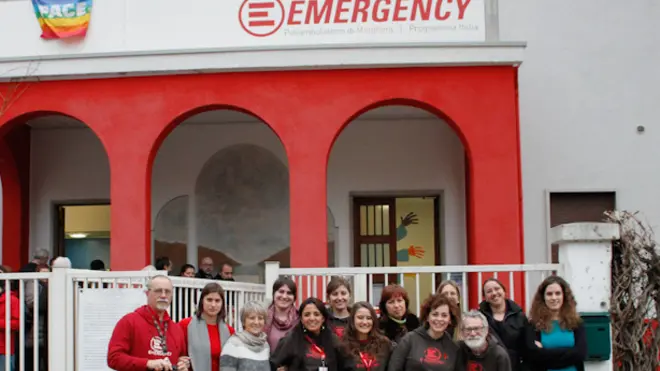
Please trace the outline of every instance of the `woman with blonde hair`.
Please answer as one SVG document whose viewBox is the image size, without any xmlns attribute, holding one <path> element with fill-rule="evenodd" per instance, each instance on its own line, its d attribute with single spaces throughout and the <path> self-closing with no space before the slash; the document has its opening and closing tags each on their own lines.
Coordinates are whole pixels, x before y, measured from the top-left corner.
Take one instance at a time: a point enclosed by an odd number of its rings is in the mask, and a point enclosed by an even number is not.
<svg viewBox="0 0 660 371">
<path fill-rule="evenodd" d="M 456 330 L 460 327 L 461 317 L 461 297 L 460 290 L 458 285 L 455 281 L 451 280 L 444 280 L 438 287 L 436 291 L 437 294 L 445 295 L 448 299 L 454 302 L 459 309 L 457 313 L 458 317 L 455 317 L 455 313 L 452 313 L 451 323 L 446 331 L 452 336 L 454 340 L 458 340 L 460 336 L 460 332 Z"/>
<path fill-rule="evenodd" d="M 267 314 L 267 310 L 265 306 L 255 300 L 244 304 L 240 311 L 240 318 L 243 330 L 230 337 L 226 344 L 223 346 L 220 359 L 220 368 L 224 371 L 270 371 L 270 349 L 264 329 L 265 321 Z"/>
<path fill-rule="evenodd" d="M 587 353 L 587 345 L 585 331 L 582 321 L 576 310 L 576 302 L 572 291 L 569 285 L 562 277 L 552 276 L 545 279 L 538 288 L 533 300 L 530 312 L 530 320 L 531 326 L 528 333 L 529 345 L 529 359 L 532 371 L 584 371 L 584 363 Z"/>
</svg>

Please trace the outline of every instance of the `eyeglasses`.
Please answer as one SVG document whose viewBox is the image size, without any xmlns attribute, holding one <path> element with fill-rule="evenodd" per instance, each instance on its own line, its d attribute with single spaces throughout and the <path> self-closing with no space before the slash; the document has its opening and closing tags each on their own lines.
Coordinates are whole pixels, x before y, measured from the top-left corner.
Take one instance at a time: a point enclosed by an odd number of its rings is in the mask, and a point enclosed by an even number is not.
<svg viewBox="0 0 660 371">
<path fill-rule="evenodd" d="M 172 295 L 173 291 L 169 289 L 157 288 L 159 289 L 150 289 L 150 291 L 155 293 L 159 295 L 163 295 L 164 293 L 167 297 L 168 296 Z"/>
<path fill-rule="evenodd" d="M 481 332 L 484 328 L 484 326 L 479 326 L 481 327 L 464 327 L 462 330 L 462 332 L 466 333 L 470 333 L 474 332 L 477 333 Z"/>
</svg>

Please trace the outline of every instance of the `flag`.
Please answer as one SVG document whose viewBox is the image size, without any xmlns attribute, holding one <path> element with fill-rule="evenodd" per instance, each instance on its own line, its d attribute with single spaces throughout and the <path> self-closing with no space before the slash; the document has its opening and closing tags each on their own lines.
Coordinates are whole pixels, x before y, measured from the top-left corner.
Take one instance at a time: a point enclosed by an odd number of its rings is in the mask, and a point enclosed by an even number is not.
<svg viewBox="0 0 660 371">
<path fill-rule="evenodd" d="M 45 39 L 61 39 L 75 37 L 85 37 L 91 17 L 92 4 L 92 0 L 32 0 L 36 15 L 42 30 L 41 37 Z"/>
</svg>

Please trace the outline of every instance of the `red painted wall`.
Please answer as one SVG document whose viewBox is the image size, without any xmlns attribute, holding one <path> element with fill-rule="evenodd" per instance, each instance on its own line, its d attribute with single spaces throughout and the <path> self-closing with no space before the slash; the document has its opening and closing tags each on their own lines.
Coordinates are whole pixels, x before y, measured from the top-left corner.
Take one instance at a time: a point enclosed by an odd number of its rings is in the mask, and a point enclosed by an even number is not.
<svg viewBox="0 0 660 371">
<path fill-rule="evenodd" d="M 29 212 L 30 156 L 30 128 L 25 125 L 19 125 L 10 129 L 0 141 L 0 180 L 2 181 L 3 207 L 2 264 L 10 266 L 13 270 L 17 270 L 28 261 L 29 243 Z"/>
<path fill-rule="evenodd" d="M 290 177 L 291 227 L 291 265 L 295 267 L 327 267 L 326 196 L 326 168 L 333 142 L 345 126 L 364 111 L 387 104 L 407 104 L 428 110 L 442 117 L 454 128 L 464 144 L 469 162 L 468 213 L 468 262 L 474 264 L 523 263 L 520 171 L 515 79 L 515 67 L 488 67 L 416 68 L 235 73 L 43 82 L 33 84 L 0 120 L 0 133 L 11 125 L 23 121 L 24 115 L 42 112 L 57 112 L 74 117 L 85 123 L 99 136 L 109 156 L 111 176 L 112 228 L 111 265 L 113 269 L 140 269 L 150 261 L 150 238 L 151 166 L 156 152 L 163 140 L 176 125 L 195 113 L 214 108 L 233 108 L 253 114 L 268 124 L 281 140 L 288 156 Z"/>
</svg>

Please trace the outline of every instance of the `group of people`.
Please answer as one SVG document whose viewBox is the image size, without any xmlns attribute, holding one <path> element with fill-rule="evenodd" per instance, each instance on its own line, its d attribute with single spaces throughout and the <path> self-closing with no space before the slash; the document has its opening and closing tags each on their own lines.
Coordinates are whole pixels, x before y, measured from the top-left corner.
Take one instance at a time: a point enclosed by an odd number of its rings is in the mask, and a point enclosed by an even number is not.
<svg viewBox="0 0 660 371">
<path fill-rule="evenodd" d="M 455 282 L 446 280 L 422 304 L 419 317 L 410 311 L 408 294 L 404 288 L 395 284 L 386 286 L 382 291 L 378 316 L 374 307 L 367 302 L 351 303 L 351 285 L 344 278 L 334 277 L 327 285 L 327 304 L 314 297 L 303 300 L 299 307 L 295 307 L 297 288 L 293 281 L 285 277 L 278 279 L 273 285 L 273 300 L 267 307 L 258 302 L 246 302 L 239 311 L 243 330 L 237 332 L 225 322 L 224 290 L 218 283 L 209 283 L 202 291 L 195 316 L 174 324 L 167 313 L 172 297 L 172 283 L 165 275 L 150 279 L 147 290 L 148 304 L 121 319 L 114 330 L 108 349 L 108 366 L 117 371 L 142 371 L 146 369 L 160 371 L 217 370 L 244 371 L 447 371 L 453 370 L 480 371 L 583 371 L 586 352 L 584 329 L 576 309 L 576 302 L 568 283 L 560 277 L 552 276 L 543 281 L 538 288 L 527 316 L 514 301 L 507 299 L 505 286 L 495 278 L 486 279 L 483 286 L 484 300 L 477 310 L 460 313 L 461 293 Z"/>
</svg>

